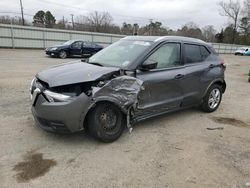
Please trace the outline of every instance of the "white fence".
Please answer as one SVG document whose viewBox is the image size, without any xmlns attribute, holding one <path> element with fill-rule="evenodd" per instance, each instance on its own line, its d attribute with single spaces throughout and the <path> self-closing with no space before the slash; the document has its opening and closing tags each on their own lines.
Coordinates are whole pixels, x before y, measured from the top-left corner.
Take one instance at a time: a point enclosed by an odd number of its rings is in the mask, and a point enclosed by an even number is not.
<svg viewBox="0 0 250 188">
<path fill-rule="evenodd" d="M 84 32 L 65 30 L 53 29 L 33 27 L 10 25 L 0 24 L 0 47 L 15 48 L 44 48 L 52 46 L 69 40 L 80 39 L 87 41 L 95 42 L 106 46 L 124 37 L 123 35 L 108 34 L 102 33 Z"/>
<path fill-rule="evenodd" d="M 67 40 L 80 39 L 87 41 L 95 42 L 106 46 L 112 43 L 117 41 L 126 36 L 122 35 L 119 35 L 103 33 L 85 32 L 65 30 L 53 29 L 33 27 L 12 25 L 0 24 L 0 48 L 36 48 L 40 49 L 52 46 L 67 41 Z M 218 53 L 230 54 L 240 47 L 243 47 L 240 45 L 226 44 L 216 43 L 212 43 L 213 46 Z"/>
</svg>

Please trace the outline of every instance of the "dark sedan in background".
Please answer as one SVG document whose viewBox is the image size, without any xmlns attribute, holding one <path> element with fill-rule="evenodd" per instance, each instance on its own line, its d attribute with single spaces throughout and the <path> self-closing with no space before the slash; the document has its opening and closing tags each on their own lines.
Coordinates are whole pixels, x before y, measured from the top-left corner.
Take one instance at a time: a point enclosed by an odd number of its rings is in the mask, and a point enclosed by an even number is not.
<svg viewBox="0 0 250 188">
<path fill-rule="evenodd" d="M 46 49 L 45 52 L 47 55 L 55 57 L 65 58 L 75 56 L 85 57 L 89 57 L 101 50 L 103 49 L 103 46 L 100 45 L 95 43 L 83 41 L 81 40 L 71 40 L 66 42 L 61 45 L 59 45 L 52 47 Z"/>
</svg>

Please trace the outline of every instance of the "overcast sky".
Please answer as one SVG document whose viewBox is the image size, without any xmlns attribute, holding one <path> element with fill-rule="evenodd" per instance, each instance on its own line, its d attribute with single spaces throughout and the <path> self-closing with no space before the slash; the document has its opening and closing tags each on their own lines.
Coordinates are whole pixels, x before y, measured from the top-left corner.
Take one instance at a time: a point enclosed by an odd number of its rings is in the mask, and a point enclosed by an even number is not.
<svg viewBox="0 0 250 188">
<path fill-rule="evenodd" d="M 107 11 L 113 16 L 113 22 L 120 25 L 124 22 L 133 23 L 139 23 L 139 25 L 144 25 L 148 23 L 150 18 L 156 21 L 161 21 L 166 26 L 173 29 L 179 28 L 186 23 L 192 21 L 202 27 L 206 25 L 214 25 L 217 30 L 219 30 L 223 27 L 225 27 L 228 22 L 227 18 L 219 15 L 218 0 L 130 0 L 59 0 L 22 0 L 24 9 L 25 18 L 31 21 L 32 17 L 28 15 L 34 15 L 39 10 L 50 10 L 57 20 L 61 19 L 63 15 L 66 19 L 70 20 L 70 14 L 74 14 L 74 16 L 81 15 L 85 15 L 96 10 L 99 11 Z M 20 13 L 20 7 L 19 0 L 0 0 L 0 15 L 2 15 L 6 12 L 13 12 Z M 243 3 L 243 0 L 239 1 Z"/>
</svg>

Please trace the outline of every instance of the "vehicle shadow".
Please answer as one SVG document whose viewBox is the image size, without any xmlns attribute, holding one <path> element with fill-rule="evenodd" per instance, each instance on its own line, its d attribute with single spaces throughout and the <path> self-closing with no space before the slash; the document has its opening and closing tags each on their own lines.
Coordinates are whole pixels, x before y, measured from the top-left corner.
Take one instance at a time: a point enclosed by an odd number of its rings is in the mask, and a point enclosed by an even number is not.
<svg viewBox="0 0 250 188">
<path fill-rule="evenodd" d="M 200 114 L 199 113 L 203 114 L 199 108 L 195 107 L 191 108 L 178 111 L 167 113 L 157 116 L 147 119 L 146 119 L 134 124 L 133 127 L 134 128 L 138 130 L 143 129 L 148 129 L 146 128 L 155 126 L 157 129 L 157 126 L 161 126 L 161 123 L 159 122 L 165 122 L 183 117 L 183 118 L 188 117 L 192 114 L 196 113 Z"/>
<path fill-rule="evenodd" d="M 191 109 L 180 110 L 182 111 L 168 113 L 158 116 L 141 121 L 137 123 L 136 123 L 132 126 L 134 130 L 139 131 L 147 130 L 148 129 L 153 130 L 151 129 L 156 129 L 160 127 L 165 127 L 166 122 L 182 117 L 183 118 L 188 117 L 193 114 L 196 113 L 200 114 L 198 113 L 204 114 L 197 108 L 189 108 Z M 86 131 L 80 131 L 82 132 L 72 133 L 46 133 L 48 138 L 53 140 L 53 141 L 65 143 L 68 145 L 81 145 L 85 144 L 90 145 L 88 144 L 95 145 L 107 145 L 107 143 L 104 143 L 97 141 L 89 135 L 88 135 Z M 125 128 L 122 137 L 127 137 L 126 134 L 130 134 L 127 128 Z M 114 142 L 120 143 L 119 142 L 123 143 L 125 141 L 119 141 L 120 139 Z M 132 132 L 131 134 L 137 134 L 133 132 Z"/>
</svg>

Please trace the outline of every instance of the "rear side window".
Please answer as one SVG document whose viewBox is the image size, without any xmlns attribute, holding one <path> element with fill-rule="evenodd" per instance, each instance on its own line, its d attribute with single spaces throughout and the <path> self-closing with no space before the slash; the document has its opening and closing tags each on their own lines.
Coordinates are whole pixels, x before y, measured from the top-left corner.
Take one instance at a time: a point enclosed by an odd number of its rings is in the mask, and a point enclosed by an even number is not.
<svg viewBox="0 0 250 188">
<path fill-rule="evenodd" d="M 82 45 L 82 42 L 80 41 L 76 41 L 78 42 L 74 42 L 72 45 L 72 48 L 75 49 L 81 49 Z"/>
<path fill-rule="evenodd" d="M 186 59 L 186 63 L 190 64 L 192 63 L 196 63 L 204 61 L 210 54 L 210 53 L 204 46 L 188 44 L 184 44 L 184 48 Z"/>
<path fill-rule="evenodd" d="M 201 54 L 202 61 L 204 61 L 210 54 L 211 53 L 207 50 L 208 49 L 203 46 L 200 46 Z"/>
</svg>

